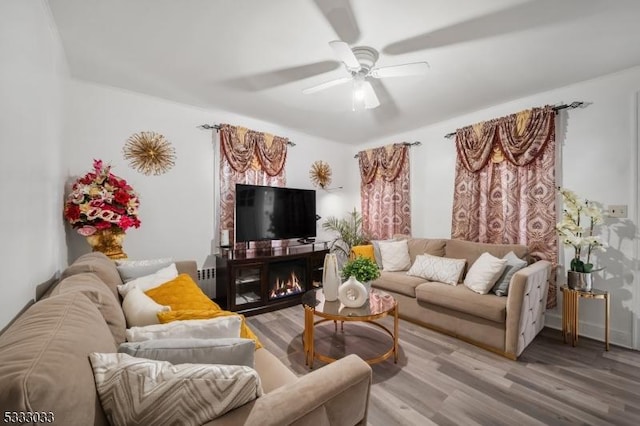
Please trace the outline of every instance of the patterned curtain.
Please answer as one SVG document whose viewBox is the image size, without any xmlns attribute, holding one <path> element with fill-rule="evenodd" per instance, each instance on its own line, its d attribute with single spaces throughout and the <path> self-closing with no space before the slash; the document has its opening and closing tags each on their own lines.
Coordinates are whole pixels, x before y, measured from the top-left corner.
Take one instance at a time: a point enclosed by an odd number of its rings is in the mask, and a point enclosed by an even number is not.
<svg viewBox="0 0 640 426">
<path fill-rule="evenodd" d="M 452 238 L 488 243 L 506 243 L 527 245 L 533 257 L 550 261 L 555 265 L 558 251 L 555 229 L 556 218 L 555 203 L 555 110 L 550 106 L 525 111 L 502 118 L 458 129 L 456 133 L 457 158 L 452 221 Z M 549 287 L 547 308 L 556 306 L 556 288 L 553 282 Z"/>
<path fill-rule="evenodd" d="M 230 244 L 234 245 L 234 222 L 235 184 L 239 183 L 270 186 L 286 186 L 285 164 L 287 155 L 287 147 L 288 139 L 264 133 L 252 131 L 245 128 L 222 124 L 220 130 L 220 213 L 219 230 L 229 230 L 230 238 Z"/>
<path fill-rule="evenodd" d="M 363 223 L 363 230 L 373 239 L 383 239 L 388 238 L 397 233 L 410 234 L 411 228 L 410 199 L 409 147 L 404 144 L 394 144 L 389 146 L 358 152 L 361 180 L 361 196 Z"/>
</svg>

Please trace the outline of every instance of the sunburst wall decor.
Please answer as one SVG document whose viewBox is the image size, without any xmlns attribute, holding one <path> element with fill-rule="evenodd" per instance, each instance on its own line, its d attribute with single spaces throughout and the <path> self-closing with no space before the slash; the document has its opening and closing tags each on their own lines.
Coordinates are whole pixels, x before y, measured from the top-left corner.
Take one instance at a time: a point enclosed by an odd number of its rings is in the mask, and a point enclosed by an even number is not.
<svg viewBox="0 0 640 426">
<path fill-rule="evenodd" d="M 175 165 L 175 150 L 170 143 L 163 135 L 153 132 L 139 132 L 129 137 L 123 148 L 124 158 L 129 161 L 129 166 L 146 175 L 159 175 L 165 173 Z"/>
<path fill-rule="evenodd" d="M 313 163 L 309 172 L 310 178 L 314 186 L 318 186 L 323 189 L 329 186 L 331 182 L 332 171 L 328 163 L 318 160 Z"/>
</svg>

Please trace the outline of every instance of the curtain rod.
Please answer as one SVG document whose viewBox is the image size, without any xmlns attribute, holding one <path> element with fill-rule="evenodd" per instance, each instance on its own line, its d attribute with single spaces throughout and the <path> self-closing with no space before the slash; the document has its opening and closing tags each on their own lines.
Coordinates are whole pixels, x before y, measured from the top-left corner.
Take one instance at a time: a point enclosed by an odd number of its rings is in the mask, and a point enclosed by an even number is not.
<svg viewBox="0 0 640 426">
<path fill-rule="evenodd" d="M 407 142 L 402 142 L 401 144 L 409 147 L 414 146 L 420 146 L 423 144 L 419 141 L 416 141 L 411 143 Z M 354 158 L 358 158 L 358 154 L 354 155 Z"/>
<path fill-rule="evenodd" d="M 563 104 L 555 106 L 553 108 L 556 113 L 561 110 L 566 109 L 573 109 L 578 108 L 586 104 L 582 101 L 575 101 L 569 104 Z M 456 132 L 452 132 L 445 135 L 444 137 L 448 139 L 451 138 L 456 135 Z"/>
<path fill-rule="evenodd" d="M 200 129 L 205 130 L 216 130 L 216 133 L 218 133 L 221 127 L 217 124 L 212 125 L 206 124 L 202 124 L 204 125 L 196 126 Z M 287 140 L 287 145 L 289 145 L 293 147 L 297 145 L 293 142 L 289 140 Z"/>
</svg>

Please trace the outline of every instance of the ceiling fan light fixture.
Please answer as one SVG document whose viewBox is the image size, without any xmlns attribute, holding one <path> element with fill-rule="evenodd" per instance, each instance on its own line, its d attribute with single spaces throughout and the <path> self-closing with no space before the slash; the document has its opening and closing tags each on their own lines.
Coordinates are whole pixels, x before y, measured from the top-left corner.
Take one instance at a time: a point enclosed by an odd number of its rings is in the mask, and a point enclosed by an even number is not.
<svg viewBox="0 0 640 426">
<path fill-rule="evenodd" d="M 354 77 L 353 81 L 352 96 L 352 111 L 362 111 L 366 109 L 365 101 L 365 97 L 364 76 L 359 74 Z"/>
</svg>

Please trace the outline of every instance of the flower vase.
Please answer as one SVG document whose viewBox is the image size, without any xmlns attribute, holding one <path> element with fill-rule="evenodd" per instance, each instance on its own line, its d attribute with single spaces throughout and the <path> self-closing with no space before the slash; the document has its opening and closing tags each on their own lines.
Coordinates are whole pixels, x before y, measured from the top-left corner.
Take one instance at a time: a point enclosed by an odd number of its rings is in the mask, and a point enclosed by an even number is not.
<svg viewBox="0 0 640 426">
<path fill-rule="evenodd" d="M 592 285 L 593 277 L 591 272 L 587 273 L 572 271 L 568 271 L 567 281 L 567 285 L 570 289 L 574 290 L 585 291 L 592 291 Z"/>
<path fill-rule="evenodd" d="M 127 258 L 127 255 L 123 251 L 122 245 L 125 235 L 124 231 L 117 229 L 104 229 L 102 230 L 98 230 L 93 234 L 86 237 L 87 241 L 92 248 L 94 252 L 101 252 L 111 259 L 120 259 Z"/>
<path fill-rule="evenodd" d="M 369 295 L 363 284 L 357 280 L 354 276 L 350 276 L 348 280 L 341 285 L 338 290 L 338 297 L 340 301 L 345 307 L 356 308 L 363 306 L 369 300 Z"/>
<path fill-rule="evenodd" d="M 326 301 L 334 301 L 338 299 L 338 289 L 341 283 L 340 276 L 339 277 L 337 257 L 336 254 L 330 253 L 325 255 L 323 270 L 323 280 L 322 278 L 323 291 Z"/>
</svg>

